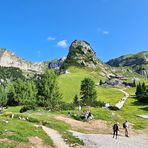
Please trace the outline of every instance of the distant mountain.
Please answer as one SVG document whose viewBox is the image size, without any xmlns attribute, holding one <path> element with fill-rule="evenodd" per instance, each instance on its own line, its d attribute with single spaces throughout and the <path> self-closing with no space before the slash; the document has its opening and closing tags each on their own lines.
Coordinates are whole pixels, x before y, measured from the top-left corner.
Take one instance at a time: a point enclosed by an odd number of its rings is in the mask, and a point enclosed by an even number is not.
<svg viewBox="0 0 148 148">
<path fill-rule="evenodd" d="M 148 75 L 148 51 L 142 51 L 144 52 L 140 52 L 135 54 L 130 54 L 119 57 L 108 61 L 107 64 L 114 67 L 131 67 L 133 70 L 134 71 L 142 75 Z"/>
<path fill-rule="evenodd" d="M 46 63 L 47 62 L 33 62 L 27 61 L 23 59 L 18 57 L 13 53 L 3 48 L 0 48 L 0 66 L 5 67 L 13 67 L 20 68 L 22 70 L 30 72 L 35 72 L 40 73 L 44 70 Z"/>
<path fill-rule="evenodd" d="M 141 52 L 136 54 L 132 54 L 119 57 L 120 58 L 113 59 L 107 62 L 107 64 L 103 63 L 101 60 L 96 57 L 96 53 L 95 52 L 89 43 L 83 40 L 74 40 L 69 48 L 69 52 L 67 56 L 68 57 L 61 58 L 46 62 L 31 62 L 23 59 L 17 56 L 13 53 L 10 51 L 3 48 L 0 48 L 0 66 L 3 67 L 12 67 L 21 69 L 23 71 L 37 73 L 42 73 L 46 68 L 58 70 L 58 71 L 61 70 L 61 72 L 65 72 L 70 66 L 87 67 L 91 68 L 95 70 L 97 69 L 102 76 L 105 77 L 109 78 L 111 76 L 119 75 L 123 75 L 127 69 L 130 69 L 130 73 L 134 71 L 142 75 L 148 75 L 148 51 Z M 110 66 L 114 66 L 115 67 L 110 67 Z M 122 66 L 122 71 L 121 69 Z"/>
</svg>

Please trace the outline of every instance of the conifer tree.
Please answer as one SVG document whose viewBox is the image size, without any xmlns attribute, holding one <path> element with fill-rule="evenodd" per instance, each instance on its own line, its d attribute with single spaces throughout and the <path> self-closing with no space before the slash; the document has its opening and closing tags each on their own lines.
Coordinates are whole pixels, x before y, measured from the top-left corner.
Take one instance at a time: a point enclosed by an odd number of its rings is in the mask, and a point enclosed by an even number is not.
<svg viewBox="0 0 148 148">
<path fill-rule="evenodd" d="M 83 105 L 90 105 L 96 101 L 97 95 L 95 88 L 95 84 L 94 81 L 93 81 L 89 78 L 85 78 L 81 83 L 81 89 L 80 93 L 81 97 L 81 101 Z"/>
</svg>

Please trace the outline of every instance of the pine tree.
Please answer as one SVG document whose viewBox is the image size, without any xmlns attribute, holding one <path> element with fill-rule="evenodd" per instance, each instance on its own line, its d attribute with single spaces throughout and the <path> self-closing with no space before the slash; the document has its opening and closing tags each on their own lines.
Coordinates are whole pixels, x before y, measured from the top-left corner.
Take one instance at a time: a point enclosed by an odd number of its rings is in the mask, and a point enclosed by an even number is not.
<svg viewBox="0 0 148 148">
<path fill-rule="evenodd" d="M 136 82 L 134 78 L 133 83 L 133 85 L 131 86 L 136 87 Z"/>
<path fill-rule="evenodd" d="M 62 96 L 59 92 L 59 90 L 57 82 L 57 77 L 56 73 L 52 70 L 48 70 L 42 75 L 40 83 L 38 88 L 39 94 L 38 93 L 40 100 L 41 98 L 42 105 L 48 109 L 53 110 L 57 110 L 59 108 L 60 104 L 60 103 Z"/>
<path fill-rule="evenodd" d="M 144 82 L 142 84 L 142 91 L 145 92 L 146 90 L 146 86 Z"/>
<path fill-rule="evenodd" d="M 136 96 L 140 95 L 141 93 L 142 95 L 142 86 L 140 82 L 137 86 L 136 91 Z"/>
<path fill-rule="evenodd" d="M 34 82 L 30 80 L 29 79 L 26 83 L 25 91 L 24 94 L 25 92 L 25 97 L 23 101 L 24 106 L 25 105 L 29 105 L 34 107 L 36 103 L 36 99 L 37 91 L 36 86 Z"/>
<path fill-rule="evenodd" d="M 93 81 L 89 78 L 85 78 L 81 83 L 81 92 L 80 90 L 81 100 L 83 105 L 87 105 L 91 106 L 92 102 L 93 104 L 95 100 L 96 102 L 97 94 L 95 89 L 95 85 L 94 81 Z"/>
<path fill-rule="evenodd" d="M 7 102 L 7 95 L 3 86 L 0 86 L 0 107 L 2 107 L 6 106 Z"/>
<path fill-rule="evenodd" d="M 11 106 L 15 106 L 19 104 L 17 100 L 16 99 L 16 94 L 13 84 L 12 84 L 8 86 L 8 91 L 7 95 L 8 99 L 7 105 Z"/>
<path fill-rule="evenodd" d="M 140 82 L 137 86 L 136 91 L 136 96 L 137 100 L 144 103 L 148 103 L 148 89 L 145 84 L 144 81 L 141 85 Z"/>
<path fill-rule="evenodd" d="M 77 95 L 76 94 L 73 100 L 73 104 L 77 106 L 79 105 L 79 99 Z"/>
<path fill-rule="evenodd" d="M 101 79 L 99 83 L 101 86 L 103 83 L 103 81 Z"/>
</svg>

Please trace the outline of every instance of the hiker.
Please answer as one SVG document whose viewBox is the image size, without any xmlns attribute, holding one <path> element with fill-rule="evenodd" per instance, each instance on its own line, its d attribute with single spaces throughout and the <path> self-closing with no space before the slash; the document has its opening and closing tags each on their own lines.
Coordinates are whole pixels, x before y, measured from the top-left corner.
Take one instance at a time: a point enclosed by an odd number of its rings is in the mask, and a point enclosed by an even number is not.
<svg viewBox="0 0 148 148">
<path fill-rule="evenodd" d="M 116 140 L 117 138 L 119 129 L 118 124 L 119 123 L 115 123 L 113 126 L 113 139 L 116 134 Z"/>
<path fill-rule="evenodd" d="M 72 116 L 71 115 L 70 111 L 69 113 L 68 111 L 68 117 Z"/>
<path fill-rule="evenodd" d="M 78 111 L 78 115 L 81 115 L 82 113 L 81 106 L 79 104 Z"/>
<path fill-rule="evenodd" d="M 92 118 L 92 115 L 90 111 L 88 111 L 87 116 L 88 117 L 86 117 L 89 122 Z"/>
<path fill-rule="evenodd" d="M 129 126 L 127 121 L 126 120 L 123 124 L 123 128 L 125 129 L 125 136 L 128 137 L 129 137 L 128 132 L 128 128 Z"/>
</svg>

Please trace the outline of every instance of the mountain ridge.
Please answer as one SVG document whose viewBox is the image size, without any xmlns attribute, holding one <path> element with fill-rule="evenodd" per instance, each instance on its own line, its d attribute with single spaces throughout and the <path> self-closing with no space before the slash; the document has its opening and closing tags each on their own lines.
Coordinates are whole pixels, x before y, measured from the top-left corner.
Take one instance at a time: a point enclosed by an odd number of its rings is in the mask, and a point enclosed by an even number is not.
<svg viewBox="0 0 148 148">
<path fill-rule="evenodd" d="M 142 51 L 134 54 L 130 54 L 124 55 L 114 59 L 109 60 L 106 64 L 107 64 L 114 67 L 130 67 L 134 70 L 133 71 L 138 73 L 142 75 L 148 75 L 148 51 Z"/>
<path fill-rule="evenodd" d="M 133 71 L 138 73 L 139 74 L 144 75 L 148 75 L 148 51 L 142 51 L 135 54 L 131 54 L 123 55 L 117 58 L 109 60 L 109 61 L 105 63 L 100 60 L 100 59 L 96 57 L 96 53 L 95 51 L 87 41 L 81 40 L 76 40 L 71 43 L 71 44 L 69 48 L 69 52 L 66 58 L 61 58 L 59 59 L 46 62 L 32 62 L 24 59 L 17 56 L 12 52 L 4 48 L 0 48 L 0 66 L 5 67 L 16 67 L 26 71 L 40 73 L 42 73 L 46 68 L 60 70 L 58 69 L 63 68 L 67 69 L 69 65 L 76 66 L 80 66 L 89 67 L 94 69 L 98 67 L 102 69 L 102 71 L 106 72 L 107 73 L 108 71 L 112 73 L 111 70 L 109 70 L 108 65 L 112 67 L 109 68 L 113 70 L 113 67 L 127 67 L 125 68 L 131 67 Z"/>
<path fill-rule="evenodd" d="M 5 67 L 12 67 L 21 68 L 19 69 L 32 72 L 36 72 L 39 73 L 43 71 L 45 64 L 45 62 L 34 62 L 28 61 L 15 55 L 14 53 L 4 48 L 0 48 L 0 66 Z"/>
</svg>

